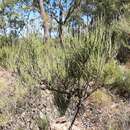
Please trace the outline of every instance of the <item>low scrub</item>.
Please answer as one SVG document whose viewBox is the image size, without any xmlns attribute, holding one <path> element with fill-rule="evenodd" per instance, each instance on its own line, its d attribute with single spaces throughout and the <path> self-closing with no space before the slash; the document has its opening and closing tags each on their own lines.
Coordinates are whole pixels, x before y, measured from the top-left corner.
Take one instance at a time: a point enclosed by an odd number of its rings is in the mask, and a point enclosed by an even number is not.
<svg viewBox="0 0 130 130">
<path fill-rule="evenodd" d="M 84 89 L 91 83 L 92 83 L 94 87 L 107 85 L 111 85 L 122 82 L 127 79 L 129 74 L 124 78 L 124 73 L 119 66 L 118 62 L 116 62 L 116 56 L 119 48 L 117 47 L 119 41 L 118 36 L 114 30 L 113 26 L 109 29 L 102 25 L 96 27 L 96 29 L 89 31 L 88 34 L 80 39 L 76 38 L 71 38 L 65 39 L 64 48 L 61 48 L 59 44 L 57 44 L 56 40 L 50 40 L 48 44 L 43 45 L 40 38 L 36 37 L 33 35 L 28 38 L 19 39 L 17 43 L 13 45 L 9 46 L 2 46 L 0 53 L 0 61 L 1 59 L 0 65 L 10 69 L 16 73 L 19 79 L 20 83 L 26 87 L 32 87 L 38 85 L 42 81 L 47 81 L 50 89 L 56 90 L 56 104 L 60 103 L 57 97 L 61 97 L 57 92 L 59 91 L 64 93 L 63 100 L 60 100 L 64 103 L 69 103 L 69 101 L 73 95 L 82 95 Z M 58 106 L 63 106 L 62 104 Z M 129 84 L 126 81 L 125 83 Z"/>
</svg>

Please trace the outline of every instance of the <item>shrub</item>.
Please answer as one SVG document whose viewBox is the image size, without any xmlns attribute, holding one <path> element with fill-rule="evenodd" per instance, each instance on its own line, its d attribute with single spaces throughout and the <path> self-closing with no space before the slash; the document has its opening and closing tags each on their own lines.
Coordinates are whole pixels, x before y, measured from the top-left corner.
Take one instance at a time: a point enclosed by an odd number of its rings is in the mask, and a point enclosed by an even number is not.
<svg viewBox="0 0 130 130">
<path fill-rule="evenodd" d="M 109 63 L 112 59 L 113 61 L 113 57 L 116 57 L 117 45 L 112 43 L 111 38 L 112 31 L 107 29 L 102 26 L 93 31 L 94 32 L 89 32 L 87 36 L 83 39 L 80 39 L 79 43 L 73 45 L 76 45 L 73 47 L 72 45 L 71 53 L 68 58 L 67 57 L 65 62 L 66 68 L 67 76 L 76 80 L 87 81 L 89 82 L 94 80 L 98 81 L 99 79 L 102 83 L 104 79 L 104 70 L 105 65 Z"/>
<path fill-rule="evenodd" d="M 108 89 L 117 90 L 118 94 L 122 95 L 120 96 L 125 96 L 126 92 L 129 97 L 130 87 L 130 70 L 125 68 L 124 66 L 119 65 L 119 63 L 117 61 L 113 60 L 111 61 L 105 65 L 104 74 L 103 73 L 104 77 L 104 85 L 105 83 L 108 87 Z"/>
<path fill-rule="evenodd" d="M 58 104 L 59 98 L 63 97 L 62 102 L 67 104 L 74 93 L 80 95 L 79 93 L 83 90 L 84 84 L 87 82 L 97 82 L 97 86 L 106 82 L 107 78 L 110 80 L 109 76 L 113 73 L 114 75 L 113 69 L 111 64 L 116 64 L 118 63 L 113 63 L 117 53 L 118 48 L 117 47 L 118 38 L 114 39 L 113 37 L 113 28 L 108 29 L 101 24 L 96 27 L 96 29 L 89 31 L 87 35 L 79 39 L 75 37 L 76 38 L 70 38 L 66 39 L 64 44 L 64 48 L 62 48 L 53 40 L 48 43 L 49 44 L 43 45 L 41 39 L 32 35 L 32 37 L 20 39 L 19 40 L 18 44 L 14 45 L 8 47 L 4 46 L 0 49 L 2 50 L 0 55 L 1 59 L 1 65 L 11 69 L 16 72 L 19 77 L 19 79 L 23 85 L 30 87 L 37 85 L 40 81 L 44 79 L 48 81 L 51 88 L 69 93 L 69 95 L 59 96 L 59 92 L 54 96 Z M 109 81 L 110 83 L 105 84 L 109 84 L 114 81 Z M 61 106 L 63 105 L 58 105 Z"/>
</svg>

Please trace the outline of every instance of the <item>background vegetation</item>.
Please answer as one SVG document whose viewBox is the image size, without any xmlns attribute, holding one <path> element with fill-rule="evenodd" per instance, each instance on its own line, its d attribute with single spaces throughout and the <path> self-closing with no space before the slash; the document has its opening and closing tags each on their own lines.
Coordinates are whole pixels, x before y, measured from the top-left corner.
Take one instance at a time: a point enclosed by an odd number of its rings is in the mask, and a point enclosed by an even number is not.
<svg viewBox="0 0 130 130">
<path fill-rule="evenodd" d="M 5 69 L 15 74 L 15 90 L 11 90 L 14 92 L 13 99 L 5 99 L 5 96 L 1 96 L 0 103 L 0 108 L 3 109 L 12 100 L 18 104 L 28 95 L 31 89 L 35 94 L 33 95 L 37 97 L 37 91 L 42 90 L 49 90 L 54 97 L 54 103 L 59 111 L 60 115 L 64 115 L 69 108 L 72 102 L 78 105 L 69 129 L 70 130 L 79 113 L 79 109 L 89 97 L 90 95 L 94 95 L 97 103 L 102 102 L 102 96 L 107 103 L 107 98 L 106 93 L 102 92 L 102 89 L 105 89 L 113 94 L 123 99 L 128 100 L 130 96 L 130 79 L 129 60 L 130 54 L 129 45 L 130 39 L 129 24 L 130 2 L 126 1 L 108 0 L 100 0 L 102 1 L 94 0 L 62 0 L 48 1 L 38 0 L 28 1 L 24 0 L 20 1 L 16 0 L 7 0 L 0 2 L 0 66 Z M 119 116 L 120 120 L 116 119 L 111 122 L 109 120 L 108 126 L 103 126 L 113 130 L 119 127 L 123 130 L 128 130 L 123 125 L 128 121 L 123 114 L 125 119 Z M 0 114 L 0 125 L 8 124 L 7 123 L 11 115 L 4 118 L 4 114 Z M 38 130 L 47 129 L 45 124 L 49 123 L 45 118 L 45 121 L 38 119 L 37 121 L 41 124 Z M 0 79 L 0 93 L 3 93 L 3 89 L 7 90 L 9 86 Z M 120 121 L 122 126 L 118 126 Z M 37 89 L 36 93 L 33 91 Z"/>
</svg>

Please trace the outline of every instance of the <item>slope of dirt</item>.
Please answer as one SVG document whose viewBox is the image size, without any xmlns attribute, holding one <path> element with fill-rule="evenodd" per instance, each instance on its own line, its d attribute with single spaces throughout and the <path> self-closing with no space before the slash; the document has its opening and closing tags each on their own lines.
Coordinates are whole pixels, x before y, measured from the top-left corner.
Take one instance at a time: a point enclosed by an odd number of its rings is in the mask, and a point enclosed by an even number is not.
<svg viewBox="0 0 130 130">
<path fill-rule="evenodd" d="M 16 81 L 17 77 L 13 73 L 2 68 L 0 68 L 0 130 L 47 130 L 47 127 L 51 129 L 52 130 L 67 130 L 70 125 L 74 115 L 75 111 L 75 105 L 71 105 L 71 103 L 67 111 L 65 116 L 61 117 L 55 105 L 54 104 L 53 100 L 53 96 L 51 92 L 47 90 L 44 91 L 40 89 L 40 86 L 36 86 L 32 88 L 26 89 L 25 88 L 21 86 L 17 86 Z M 129 103 L 126 102 L 128 101 L 123 101 L 104 89 L 100 89 L 102 90 L 98 90 L 90 96 L 87 100 L 83 102 L 79 113 L 75 122 L 73 125 L 72 130 L 105 130 L 109 129 L 128 130 L 130 127 L 130 107 Z M 75 104 L 73 100 L 73 104 Z"/>
<path fill-rule="evenodd" d="M 72 128 L 72 130 L 111 130 L 109 129 L 113 130 L 117 129 L 118 130 L 128 130 L 130 127 L 129 123 L 130 109 L 130 105 L 126 102 L 124 102 L 117 98 L 116 97 L 105 90 L 104 89 L 102 90 L 98 90 L 90 96 L 90 98 L 83 103 L 77 118 Z M 52 124 L 52 130 L 68 130 L 69 125 L 70 127 L 71 120 L 72 119 L 68 120 L 67 116 L 65 117 L 61 117 L 56 119 Z"/>
<path fill-rule="evenodd" d="M 39 86 L 36 86 L 32 88 L 25 88 L 22 86 L 17 85 L 16 80 L 17 80 L 16 75 L 13 74 L 13 73 L 2 68 L 0 68 L 0 130 L 40 130 L 40 128 L 43 124 L 43 127 L 47 125 L 48 125 L 48 120 L 53 120 L 58 114 L 57 110 L 53 102 L 53 97 L 50 91 L 41 91 L 43 90 L 39 89 Z"/>
</svg>

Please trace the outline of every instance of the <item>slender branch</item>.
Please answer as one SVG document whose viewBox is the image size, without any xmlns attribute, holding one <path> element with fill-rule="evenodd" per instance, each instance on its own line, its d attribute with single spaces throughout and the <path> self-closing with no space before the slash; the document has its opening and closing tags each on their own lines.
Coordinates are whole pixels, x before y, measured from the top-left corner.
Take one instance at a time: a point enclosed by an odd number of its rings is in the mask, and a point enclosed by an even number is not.
<svg viewBox="0 0 130 130">
<path fill-rule="evenodd" d="M 76 109 L 75 114 L 68 129 L 69 130 L 71 130 L 75 121 L 80 110 L 80 108 L 82 101 L 81 103 L 81 98 L 80 98 L 76 106 Z"/>
<path fill-rule="evenodd" d="M 102 85 L 100 86 L 99 86 L 95 88 L 90 92 L 86 94 L 86 98 L 85 96 L 82 101 L 84 101 L 89 97 L 96 91 L 98 91 L 96 90 L 103 87 L 103 85 Z"/>
<path fill-rule="evenodd" d="M 82 98 L 79 98 L 79 100 L 76 106 L 76 109 L 75 114 L 68 129 L 69 130 L 71 130 L 74 124 L 78 114 L 79 114 L 79 113 L 81 106 L 82 102 L 84 101 L 89 97 L 98 89 L 102 87 L 104 85 L 100 85 L 102 86 L 99 86 L 95 88 L 90 92 L 88 94 L 86 91 L 86 95 L 88 96 L 84 97 L 86 96 L 82 96 L 80 95 L 78 96 Z M 86 83 L 85 84 L 86 86 Z M 83 92 L 83 91 L 82 90 L 82 92 Z"/>
<path fill-rule="evenodd" d="M 51 12 L 52 19 L 53 17 L 55 21 L 59 24 L 60 24 L 60 22 L 56 17 L 55 13 L 52 11 Z"/>
<path fill-rule="evenodd" d="M 70 16 L 79 5 L 80 5 L 81 1 L 82 0 L 79 0 L 78 4 L 77 1 L 78 0 L 75 0 L 71 2 L 70 7 L 64 21 L 63 20 L 63 24 L 65 24 Z"/>
<path fill-rule="evenodd" d="M 42 91 L 43 90 L 48 90 L 59 93 L 64 94 L 70 95 L 70 92 L 69 92 L 62 90 L 55 89 L 47 86 L 47 88 L 45 85 L 45 88 L 40 87 Z"/>
</svg>

